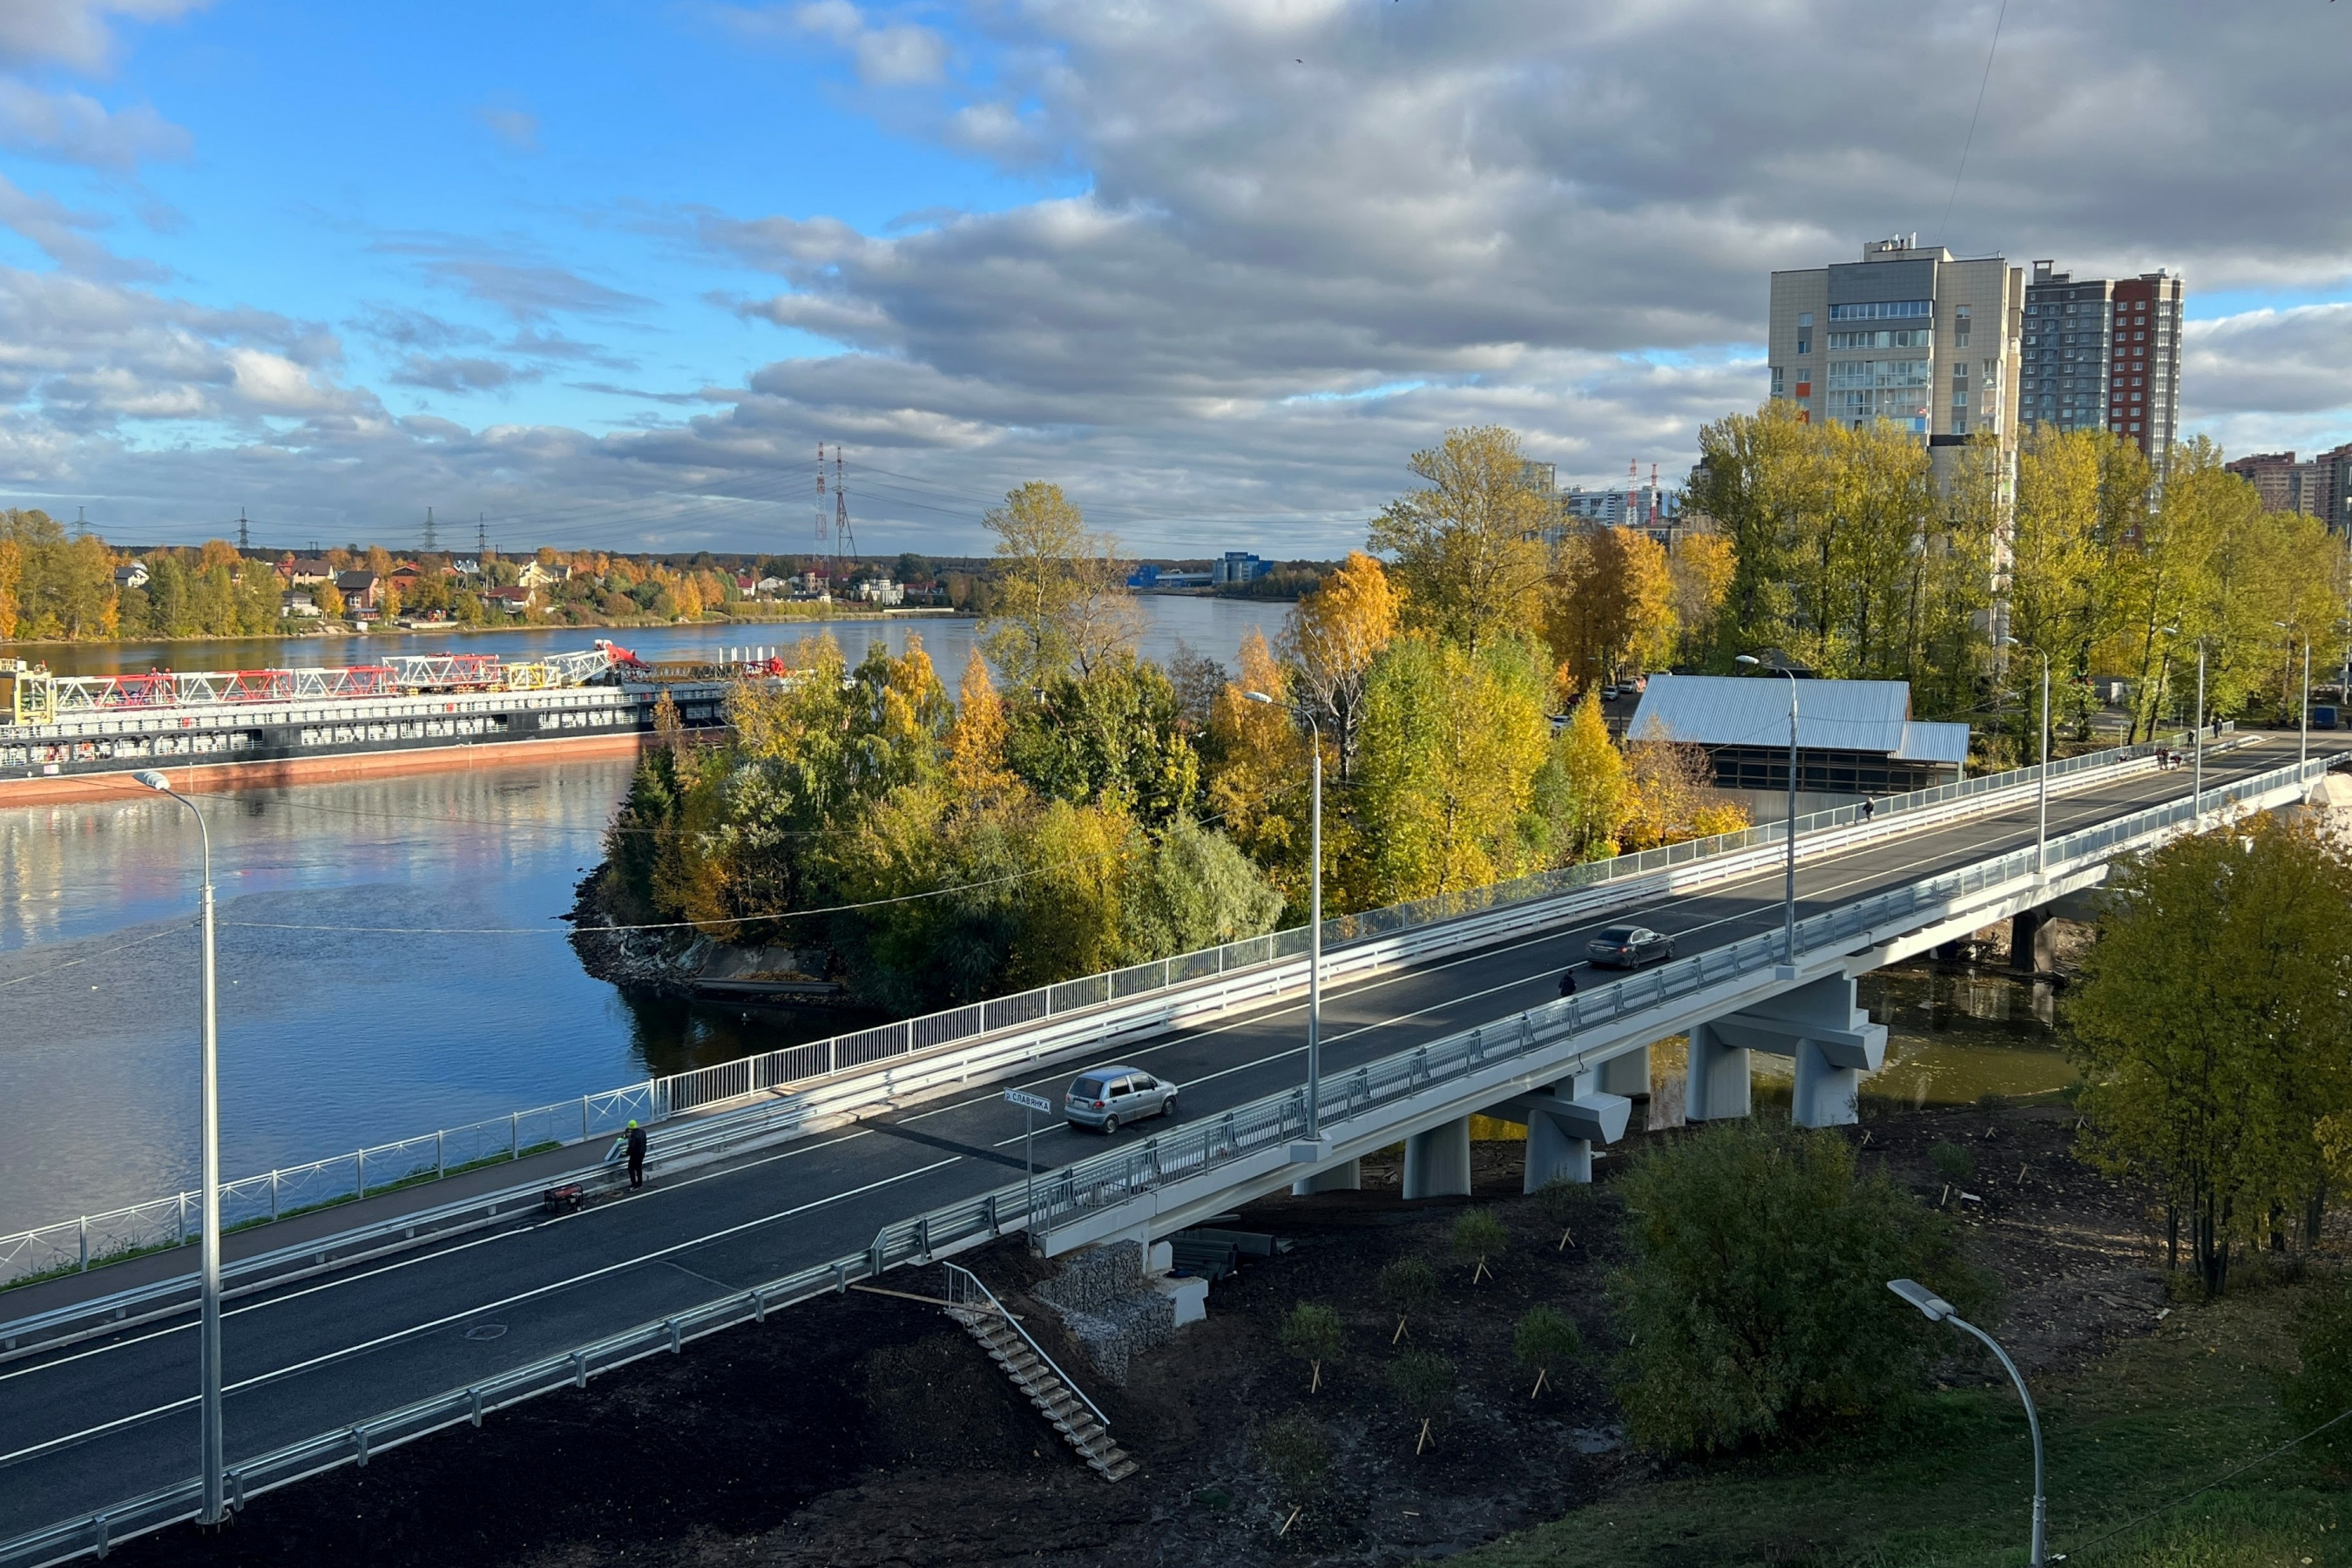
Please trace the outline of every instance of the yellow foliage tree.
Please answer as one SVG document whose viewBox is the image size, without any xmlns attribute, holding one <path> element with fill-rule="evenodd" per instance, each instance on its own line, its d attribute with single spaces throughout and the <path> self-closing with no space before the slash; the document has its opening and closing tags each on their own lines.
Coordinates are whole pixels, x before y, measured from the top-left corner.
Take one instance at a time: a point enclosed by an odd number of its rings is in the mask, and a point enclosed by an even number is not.
<svg viewBox="0 0 2352 1568">
<path fill-rule="evenodd" d="M 1517 434 L 1498 426 L 1449 430 L 1438 447 L 1413 453 L 1410 467 L 1426 484 L 1392 502 L 1373 520 L 1370 535 L 1371 547 L 1395 555 L 1395 574 L 1408 590 L 1404 612 L 1408 624 L 1475 652 L 1517 630 L 1532 629 L 1547 563 L 1542 534 L 1553 520 L 1540 497 L 1525 484 L 1525 460 Z"/>
<path fill-rule="evenodd" d="M 1596 691 L 1589 689 L 1571 712 L 1570 722 L 1552 741 L 1553 754 L 1562 776 L 1564 795 L 1553 825 L 1553 849 L 1559 859 L 1578 861 L 1607 858 L 1618 853 L 1618 833 L 1632 807 L 1632 786 L 1622 754 L 1611 740 Z"/>
<path fill-rule="evenodd" d="M 1006 764 L 1005 754 L 1008 729 L 1002 701 L 995 689 L 985 660 L 976 647 L 970 654 L 959 685 L 957 718 L 947 734 L 947 774 L 951 790 L 962 800 L 984 805 L 1003 799 L 1015 787 L 1016 780 Z"/>
<path fill-rule="evenodd" d="M 1343 783 L 1352 776 L 1366 682 L 1374 661 L 1396 635 L 1403 595 L 1379 561 L 1363 552 L 1351 552 L 1340 566 L 1292 608 L 1283 634 L 1283 649 L 1297 675 L 1300 698 L 1316 710 L 1335 750 L 1339 776 Z"/>
<path fill-rule="evenodd" d="M 1309 739 L 1300 731 L 1286 705 L 1290 696 L 1286 671 L 1275 658 L 1262 634 L 1254 627 L 1245 637 L 1239 653 L 1238 679 L 1225 686 L 1213 700 L 1209 729 L 1212 752 L 1217 759 L 1207 782 L 1206 795 L 1211 818 L 1261 867 L 1291 903 L 1303 908 L 1308 843 Z M 1273 706 L 1249 700 L 1244 694 L 1254 689 L 1275 698 Z"/>
<path fill-rule="evenodd" d="M 1591 685 L 1615 679 L 1620 673 L 1660 668 L 1672 654 L 1675 628 L 1674 584 L 1664 549 L 1639 530 L 1612 528 L 1568 537 L 1557 551 L 1544 602 L 1543 630 L 1572 695 Z"/>
</svg>

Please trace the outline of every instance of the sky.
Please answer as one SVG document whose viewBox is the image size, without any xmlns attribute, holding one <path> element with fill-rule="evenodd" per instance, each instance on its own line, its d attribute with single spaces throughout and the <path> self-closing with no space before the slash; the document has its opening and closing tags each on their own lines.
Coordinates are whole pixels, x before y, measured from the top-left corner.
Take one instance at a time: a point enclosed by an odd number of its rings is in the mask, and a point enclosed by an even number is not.
<svg viewBox="0 0 2352 1568">
<path fill-rule="evenodd" d="M 1769 271 L 1858 258 L 1864 241 L 1894 233 L 2096 277 L 2171 268 L 2188 280 L 2183 422 L 2232 451 L 2324 448 L 2352 438 L 2351 7 L 2323 1 L 1992 0 L 1918 7 L 1869 0 L 980 0 L 973 5 L 582 0 L 358 6 L 273 0 L 8 0 L 0 6 L 0 502 L 85 519 L 114 541 L 194 543 L 248 520 L 256 544 L 419 543 L 428 506 L 446 543 L 787 552 L 814 546 L 816 448 L 840 447 L 861 552 L 984 552 L 983 510 L 1026 479 L 1055 479 L 1131 554 L 1329 557 L 1361 543 L 1368 517 L 1411 483 L 1408 457 L 1461 425 L 1504 423 L 1568 485 L 1686 472 L 1701 424 L 1759 403 Z"/>
</svg>

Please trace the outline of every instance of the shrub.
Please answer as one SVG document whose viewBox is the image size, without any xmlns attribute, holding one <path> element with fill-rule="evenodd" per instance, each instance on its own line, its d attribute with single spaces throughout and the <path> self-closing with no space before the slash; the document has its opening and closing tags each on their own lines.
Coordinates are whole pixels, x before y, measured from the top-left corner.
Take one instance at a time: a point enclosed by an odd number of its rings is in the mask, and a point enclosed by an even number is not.
<svg viewBox="0 0 2352 1568">
<path fill-rule="evenodd" d="M 1975 1156 L 1971 1151 L 1962 1145 L 1948 1142 L 1938 1142 L 1929 1150 L 1929 1162 L 1938 1174 L 1950 1182 L 1959 1182 L 1973 1174 L 1976 1165 Z"/>
<path fill-rule="evenodd" d="M 1453 1246 L 1457 1256 L 1475 1260 L 1472 1283 L 1492 1271 L 1487 1267 L 1487 1258 L 1502 1251 L 1507 1246 L 1508 1235 L 1504 1224 L 1491 1208 L 1467 1209 L 1458 1216 L 1454 1228 Z"/>
<path fill-rule="evenodd" d="M 1318 1491 L 1328 1476 L 1331 1458 L 1330 1447 L 1318 1423 L 1304 1410 L 1295 1410 L 1269 1423 L 1259 1436 L 1256 1450 L 1286 1496 L 1298 1504 Z"/>
<path fill-rule="evenodd" d="M 1513 1352 L 1519 1364 L 1537 1374 L 1530 1399 L 1539 1394 L 1548 1380 L 1549 1369 L 1580 1357 L 1583 1350 L 1580 1334 L 1571 1319 L 1549 1305 L 1538 1304 L 1522 1316 L 1514 1329 Z"/>
<path fill-rule="evenodd" d="M 1560 1237 L 1555 1251 L 1562 1250 L 1573 1241 L 1573 1229 L 1587 1222 L 1595 1206 L 1595 1191 L 1591 1184 L 1555 1179 L 1543 1184 L 1535 1194 L 1538 1211 L 1549 1224 L 1559 1228 Z"/>
<path fill-rule="evenodd" d="M 2298 1310 L 2296 1324 L 2300 1369 L 2281 1380 L 2282 1401 L 2298 1434 L 2317 1427 L 2352 1407 L 2352 1282 L 2339 1277 L 2317 1284 Z M 2313 1442 L 2336 1458 L 2352 1456 L 2352 1420 L 2328 1429 Z"/>
<path fill-rule="evenodd" d="M 1408 1413 L 1421 1418 L 1415 1450 L 1416 1454 L 1433 1442 L 1433 1422 L 1451 1405 L 1455 1385 L 1455 1370 L 1450 1359 L 1432 1352 L 1408 1350 L 1397 1356 L 1389 1368 L 1389 1383 Z"/>
<path fill-rule="evenodd" d="M 1398 1327 L 1391 1340 L 1392 1346 L 1406 1334 L 1408 1318 L 1424 1309 L 1437 1293 L 1438 1281 L 1434 1271 L 1426 1261 L 1416 1257 L 1405 1257 L 1382 1267 L 1376 1279 L 1376 1290 L 1381 1301 L 1399 1316 Z"/>
<path fill-rule="evenodd" d="M 1309 1361 L 1311 1368 L 1310 1393 L 1319 1392 L 1320 1370 L 1326 1362 L 1338 1363 L 1344 1348 L 1344 1328 L 1339 1313 L 1329 1306 L 1302 1301 L 1297 1304 L 1281 1325 L 1281 1343 L 1289 1353 Z"/>
<path fill-rule="evenodd" d="M 1634 1261 L 1611 1281 L 1629 1347 L 1617 1363 L 1617 1391 L 1637 1443 L 1666 1452 L 1713 1451 L 1816 1428 L 1838 1416 L 1878 1414 L 1901 1402 L 1930 1355 L 1950 1348 L 1927 1321 L 1887 1295 L 1885 1281 L 1903 1276 L 1920 1279 L 1973 1318 L 1990 1296 L 1986 1278 L 1959 1258 L 1950 1226 L 1881 1175 L 1858 1179 L 1852 1148 L 1837 1135 L 1750 1121 L 1711 1122 L 1696 1138 L 1652 1149 L 1621 1182 Z"/>
</svg>

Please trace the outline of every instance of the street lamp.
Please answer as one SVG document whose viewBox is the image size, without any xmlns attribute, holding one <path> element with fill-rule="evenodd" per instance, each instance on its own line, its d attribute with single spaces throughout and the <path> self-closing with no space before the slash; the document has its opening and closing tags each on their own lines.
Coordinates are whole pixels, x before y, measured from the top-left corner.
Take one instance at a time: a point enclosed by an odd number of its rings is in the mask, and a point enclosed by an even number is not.
<svg viewBox="0 0 2352 1568">
<path fill-rule="evenodd" d="M 2039 742 L 2037 852 L 2036 857 L 2036 874 L 2039 878 L 2046 873 L 2046 853 L 2049 754 L 2051 725 L 2051 668 L 2049 656 L 2045 650 L 2041 655 L 2042 667 L 2041 719 Z M 2000 647 L 2022 646 L 2012 636 L 2001 638 Z"/>
<path fill-rule="evenodd" d="M 1792 969 L 1796 962 L 1796 862 L 1799 698 L 1795 672 L 1781 667 L 1773 671 L 1786 677 L 1790 683 L 1790 742 L 1788 820 L 1785 862 L 1784 936 L 1787 962 Z M 1761 668 L 1767 668 L 1759 657 L 1744 654 L 1735 657 L 1738 663 Z"/>
<path fill-rule="evenodd" d="M 1991 1350 L 2013 1380 L 2027 1415 L 2033 1446 L 2034 1469 L 2030 1568 L 2045 1568 L 2045 1509 L 2042 1442 L 2035 1409 L 2021 1373 L 2006 1352 L 1989 1334 L 1958 1316 L 1952 1306 L 1918 1283 L 1906 1278 L 1888 1281 L 1888 1289 L 1933 1321 L 1947 1322 L 1975 1337 Z"/>
<path fill-rule="evenodd" d="M 223 1520 L 224 1461 L 220 1324 L 220 1231 L 214 889 L 207 828 L 201 811 L 170 786 L 163 773 L 143 769 L 133 775 L 140 784 L 169 795 L 190 812 L 199 827 L 203 858 L 201 905 L 202 944 L 201 1130 L 200 1331 L 202 1523 L 215 1525 Z"/>
<path fill-rule="evenodd" d="M 1319 1141 L 1319 1005 L 1322 943 L 1321 888 L 1323 866 L 1320 848 L 1322 776 L 1319 727 L 1311 710 L 1300 706 L 1289 710 L 1307 722 L 1313 736 L 1311 764 L 1310 853 L 1312 870 L 1310 884 L 1309 953 L 1310 963 L 1306 1101 L 1307 1136 L 1308 1142 Z M 1255 690 L 1244 690 L 1245 699 L 1265 705 L 1281 706 L 1270 694 Z"/>
<path fill-rule="evenodd" d="M 2310 698 L 2310 644 L 2307 637 L 2303 639 L 2304 647 L 2302 707 L 2299 753 L 2299 764 L 2307 763 Z M 2273 626 L 2289 633 L 2291 647 L 2295 628 L 2289 623 L 2274 620 Z"/>
</svg>

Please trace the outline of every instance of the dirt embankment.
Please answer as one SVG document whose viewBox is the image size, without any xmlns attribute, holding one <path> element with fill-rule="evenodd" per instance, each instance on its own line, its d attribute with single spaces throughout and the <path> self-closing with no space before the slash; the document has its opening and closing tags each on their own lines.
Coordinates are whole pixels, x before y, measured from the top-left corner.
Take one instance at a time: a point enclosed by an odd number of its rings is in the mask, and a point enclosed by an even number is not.
<svg viewBox="0 0 2352 1568">
<path fill-rule="evenodd" d="M 121 1550 L 130 1560 L 158 1564 L 513 1564 L 520 1568 L 618 1568 L 619 1564 L 974 1567 L 1000 1564 L 1396 1563 L 1448 1553 L 1568 1510 L 1651 1460 L 1623 1450 L 1604 1364 L 1618 1343 L 1604 1310 L 1604 1276 L 1619 1258 L 1612 1158 L 1563 1247 L 1559 1216 L 1518 1193 L 1519 1144 L 1475 1145 L 1475 1198 L 1402 1203 L 1395 1161 L 1367 1161 L 1365 1191 L 1259 1202 L 1232 1224 L 1293 1243 L 1213 1289 L 1209 1318 L 1136 1362 L 1124 1389 L 1104 1383 L 1027 1290 L 1045 1268 L 1009 1244 L 969 1258 L 1103 1406 L 1141 1473 L 1108 1486 L 1085 1469 L 963 1334 L 931 1306 L 856 1292 L 812 1304 L 527 1405 L 257 1500 L 232 1530 L 209 1541 L 184 1528 Z M 1861 1158 L 1956 1215 L 1969 1250 L 2005 1287 L 2004 1341 L 2032 1374 L 2071 1370 L 2154 1323 L 2165 1309 L 2160 1235 L 2143 1200 L 2072 1158 L 2073 1114 L 2056 1106 L 1895 1112 L 1865 1101 Z M 1443 1281 L 1435 1301 L 1409 1323 L 1409 1343 L 1450 1359 L 1456 1391 L 1429 1451 L 1387 1380 L 1397 1319 L 1378 1300 L 1378 1270 L 1408 1254 L 1427 1258 Z M 1537 1398 L 1511 1352 L 1511 1326 L 1534 1303 L 1555 1304 L 1579 1324 L 1590 1354 Z M 1346 1351 L 1311 1395 L 1307 1365 L 1281 1349 L 1279 1322 L 1302 1300 L 1331 1304 L 1346 1323 Z M 1325 1476 L 1303 1497 L 1276 1484 L 1260 1446 L 1270 1424 L 1305 1411 L 1330 1455 Z M 1450 1247 L 1454 1220 L 1471 1205 L 1494 1206 L 1511 1237 L 1486 1282 Z M 1969 1173 L 1950 1181 L 1936 1164 L 1938 1143 L 1968 1151 Z M 887 1283 L 919 1294 L 938 1289 L 930 1274 L 909 1269 Z"/>
</svg>

